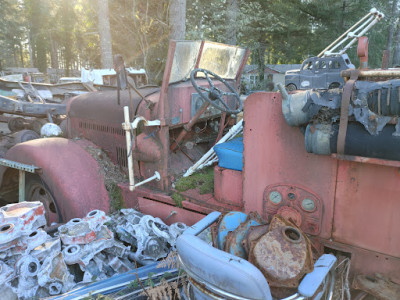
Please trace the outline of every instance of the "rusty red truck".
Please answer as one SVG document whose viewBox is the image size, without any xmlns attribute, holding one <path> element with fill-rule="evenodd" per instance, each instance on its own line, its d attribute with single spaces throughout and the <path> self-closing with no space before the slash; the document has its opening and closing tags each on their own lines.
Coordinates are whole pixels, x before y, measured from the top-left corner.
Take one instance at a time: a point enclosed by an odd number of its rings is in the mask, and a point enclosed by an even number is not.
<svg viewBox="0 0 400 300">
<path fill-rule="evenodd" d="M 93 209 L 110 210 L 110 197 L 105 184 L 104 155 L 108 156 L 115 167 L 130 175 L 131 181 L 118 184 L 124 205 L 161 218 L 167 224 L 179 221 L 191 226 L 214 211 L 226 213 L 233 211 L 246 213 L 257 212 L 264 223 L 277 222 L 274 218 L 278 215 L 292 224 L 284 233 L 295 241 L 298 235 L 304 236 L 318 257 L 328 252 L 351 260 L 350 279 L 381 272 L 395 284 L 400 284 L 400 219 L 396 216 L 400 210 L 400 159 L 394 151 L 386 151 L 387 148 L 398 149 L 399 77 L 399 72 L 381 70 L 377 73 L 345 73 L 346 83 L 343 90 L 339 89 L 322 93 L 299 92 L 292 94 L 272 92 L 261 92 L 250 95 L 243 104 L 236 92 L 249 52 L 244 48 L 202 41 L 171 41 L 161 87 L 146 86 L 138 89 L 121 91 L 119 100 L 116 92 L 94 92 L 71 98 L 67 104 L 67 127 L 66 138 L 49 138 L 30 141 L 13 146 L 6 154 L 7 159 L 38 167 L 40 171 L 26 177 L 26 200 L 43 201 L 48 214 L 48 222 L 65 222 L 72 218 L 82 217 Z M 227 147 L 219 157 L 219 165 L 214 163 L 211 170 L 213 191 L 200 192 L 200 186 L 206 179 L 185 190 L 178 190 L 182 175 L 206 155 L 234 124 L 243 105 L 242 133 L 233 148 Z M 1 173 L 1 200 L 4 204 L 15 201 L 18 188 L 18 171 L 4 167 Z M 358 281 L 358 288 L 365 291 L 367 287 Z"/>
</svg>

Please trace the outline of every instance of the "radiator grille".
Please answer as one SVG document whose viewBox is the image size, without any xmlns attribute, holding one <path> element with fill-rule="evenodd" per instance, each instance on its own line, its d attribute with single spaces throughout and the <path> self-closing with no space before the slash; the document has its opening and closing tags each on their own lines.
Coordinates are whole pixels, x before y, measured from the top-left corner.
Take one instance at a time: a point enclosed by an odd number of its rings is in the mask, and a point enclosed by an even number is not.
<svg viewBox="0 0 400 300">
<path fill-rule="evenodd" d="M 124 130 L 121 128 L 116 128 L 111 126 L 98 124 L 90 122 L 84 121 L 79 121 L 79 128 L 87 130 L 92 130 L 107 133 L 111 134 L 115 134 L 123 136 L 125 135 Z"/>
</svg>

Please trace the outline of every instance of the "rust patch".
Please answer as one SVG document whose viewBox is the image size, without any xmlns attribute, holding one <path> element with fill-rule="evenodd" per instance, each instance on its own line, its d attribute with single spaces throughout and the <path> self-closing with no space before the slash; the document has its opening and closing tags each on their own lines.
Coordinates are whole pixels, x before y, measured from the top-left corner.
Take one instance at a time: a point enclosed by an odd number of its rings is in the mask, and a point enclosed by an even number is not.
<svg viewBox="0 0 400 300">
<path fill-rule="evenodd" d="M 270 286 L 279 287 L 288 287 L 290 288 L 297 287 L 302 277 L 307 273 L 313 271 L 313 262 L 310 242 L 300 229 L 290 222 L 286 220 L 280 215 L 275 215 L 270 224 L 269 232 L 263 235 L 258 240 L 251 242 L 249 257 L 249 261 L 259 268 L 269 282 Z"/>
<path fill-rule="evenodd" d="M 261 225 L 265 223 L 261 218 L 257 212 L 250 212 L 247 217 L 245 221 L 239 225 L 237 229 L 227 234 L 225 243 L 224 247 L 224 251 L 225 251 L 239 257 L 246 259 L 248 255 L 245 250 L 242 243 L 249 230 L 253 226 Z"/>
<path fill-rule="evenodd" d="M 269 228 L 269 225 L 261 225 L 257 226 L 252 226 L 247 233 L 243 241 L 242 240 L 242 245 L 247 255 L 249 255 L 250 248 L 251 244 L 251 242 L 258 240 L 261 236 L 268 232 Z"/>
</svg>

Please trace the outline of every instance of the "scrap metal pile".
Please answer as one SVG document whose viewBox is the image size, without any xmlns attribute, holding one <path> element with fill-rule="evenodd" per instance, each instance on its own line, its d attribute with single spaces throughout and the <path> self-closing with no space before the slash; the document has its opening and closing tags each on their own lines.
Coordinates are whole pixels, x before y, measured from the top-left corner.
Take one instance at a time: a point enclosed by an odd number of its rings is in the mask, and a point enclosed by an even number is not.
<svg viewBox="0 0 400 300">
<path fill-rule="evenodd" d="M 309 90 L 292 94 L 288 94 L 282 85 L 278 85 L 283 98 L 282 111 L 286 122 L 291 126 L 305 127 L 305 142 L 306 150 L 310 153 L 325 155 L 342 152 L 341 154 L 396 160 L 400 160 L 400 143 L 398 138 L 400 134 L 400 123 L 398 119 L 400 112 L 400 80 L 394 79 L 380 82 L 366 81 L 356 81 L 344 89 L 316 90 Z M 340 127 L 346 124 L 345 138 L 346 146 L 341 150 L 339 146 Z"/>
<path fill-rule="evenodd" d="M 5 298 L 12 299 L 28 299 L 56 295 L 69 291 L 80 283 L 88 283 L 110 277 L 137 267 L 135 261 L 141 264 L 148 264 L 167 256 L 170 250 L 175 249 L 175 239 L 187 228 L 185 224 L 177 223 L 167 226 L 158 218 L 143 214 L 133 209 L 123 209 L 117 214 L 109 217 L 102 211 L 98 210 L 90 211 L 84 219 L 76 218 L 59 227 L 57 232 L 51 237 L 43 228 L 46 224 L 44 206 L 39 202 L 24 202 L 0 207 L 0 291 Z"/>
<path fill-rule="evenodd" d="M 304 275 L 313 271 L 313 257 L 311 249 L 311 244 L 308 238 L 295 223 L 287 220 L 282 216 L 278 214 L 274 216 L 269 224 L 263 221 L 257 212 L 251 212 L 247 215 L 241 212 L 230 212 L 220 219 L 217 226 L 218 233 L 214 244 L 220 249 L 247 260 L 257 267 L 263 274 L 267 280 L 275 297 L 282 297 L 280 288 L 292 289 L 297 287 Z"/>
</svg>

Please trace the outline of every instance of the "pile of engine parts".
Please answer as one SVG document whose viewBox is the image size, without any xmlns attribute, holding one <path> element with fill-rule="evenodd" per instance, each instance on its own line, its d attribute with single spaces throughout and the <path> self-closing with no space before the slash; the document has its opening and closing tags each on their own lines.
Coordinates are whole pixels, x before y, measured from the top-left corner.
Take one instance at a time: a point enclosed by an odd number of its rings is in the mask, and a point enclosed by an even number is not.
<svg viewBox="0 0 400 300">
<path fill-rule="evenodd" d="M 59 227 L 57 232 L 52 236 L 43 229 L 46 224 L 45 211 L 41 202 L 23 202 L 0 207 L 0 291 L 3 299 L 21 299 L 40 298 L 67 292 L 81 283 L 88 283 L 110 277 L 136 268 L 138 263 L 142 265 L 151 263 L 167 256 L 170 250 L 175 249 L 175 239 L 188 227 L 184 224 L 178 223 L 167 226 L 158 218 L 143 214 L 133 209 L 124 209 L 110 217 L 100 210 L 90 211 L 85 218 L 76 218 Z"/>
</svg>

